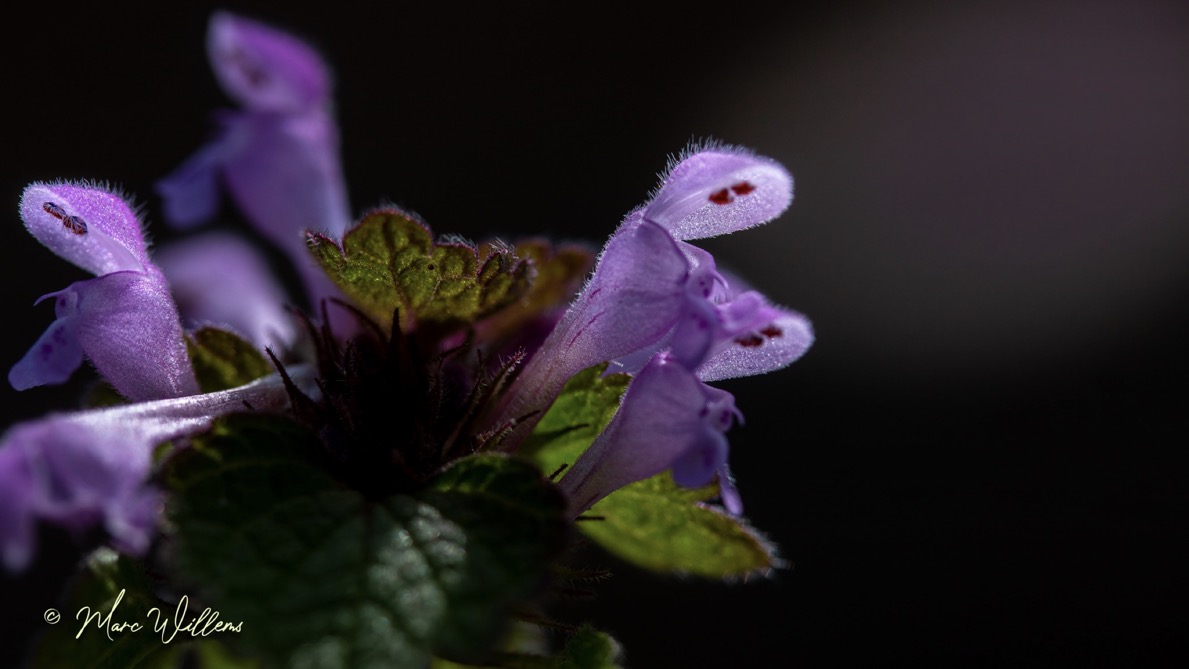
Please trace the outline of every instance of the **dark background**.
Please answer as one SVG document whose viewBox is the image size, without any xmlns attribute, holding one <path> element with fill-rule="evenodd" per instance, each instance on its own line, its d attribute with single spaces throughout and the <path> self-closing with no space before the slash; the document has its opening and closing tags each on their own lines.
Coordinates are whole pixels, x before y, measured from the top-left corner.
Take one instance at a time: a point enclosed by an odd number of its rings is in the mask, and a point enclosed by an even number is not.
<svg viewBox="0 0 1189 669">
<path fill-rule="evenodd" d="M 732 461 L 751 520 L 771 536 L 793 567 L 743 585 L 657 577 L 620 565 L 597 603 L 574 609 L 617 635 L 632 667 L 920 665 L 1152 666 L 1185 654 L 1187 619 L 1185 449 L 1189 274 L 1189 9 L 1181 1 L 1042 3 L 852 2 L 726 3 L 714 9 L 601 4 L 432 9 L 407 2 L 361 11 L 330 2 L 315 11 L 240 2 L 233 9 L 290 29 L 318 44 L 335 69 L 345 168 L 355 211 L 389 200 L 421 213 L 439 233 L 603 239 L 654 184 L 668 154 L 706 135 L 749 146 L 784 163 L 797 177 L 796 201 L 777 223 L 708 243 L 723 265 L 738 269 L 774 299 L 809 315 L 819 339 L 805 358 L 781 373 L 727 383 L 749 422 L 731 433 Z M 207 138 L 211 110 L 227 104 L 208 70 L 202 45 L 209 6 L 136 13 L 97 3 L 85 9 L 51 5 L 10 18 L 2 47 L 6 106 L 0 210 L 5 210 L 2 368 L 16 361 L 52 319 L 52 308 L 32 301 L 85 276 L 40 247 L 21 228 L 15 208 L 23 185 L 36 179 L 91 178 L 116 181 L 141 198 L 156 238 L 166 240 L 152 186 Z M 30 574 L 0 581 L 8 642 L 35 632 L 75 556 L 69 542 L 52 536 Z M 79 383 L 64 389 L 0 390 L 5 423 L 69 405 Z"/>
</svg>

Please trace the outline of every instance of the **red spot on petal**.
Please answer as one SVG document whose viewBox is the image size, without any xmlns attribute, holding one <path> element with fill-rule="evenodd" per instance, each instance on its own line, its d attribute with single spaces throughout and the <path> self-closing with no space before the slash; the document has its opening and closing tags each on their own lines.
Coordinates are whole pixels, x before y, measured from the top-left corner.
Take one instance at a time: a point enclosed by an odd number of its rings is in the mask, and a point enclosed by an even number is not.
<svg viewBox="0 0 1189 669">
<path fill-rule="evenodd" d="M 771 339 L 772 338 L 780 337 L 783 335 L 783 331 L 779 328 L 774 325 L 769 325 L 761 330 L 760 329 L 760 334 Z"/>
<path fill-rule="evenodd" d="M 728 189 L 724 188 L 711 194 L 708 198 L 710 202 L 720 205 L 725 205 L 730 203 L 733 199 Z"/>
<path fill-rule="evenodd" d="M 758 347 L 762 345 L 764 341 L 761 337 L 755 334 L 751 334 L 741 337 L 735 340 L 739 345 L 749 348 Z"/>
<path fill-rule="evenodd" d="M 731 186 L 731 190 L 736 194 L 742 196 L 746 195 L 756 190 L 756 187 L 748 182 L 744 181 Z"/>
</svg>

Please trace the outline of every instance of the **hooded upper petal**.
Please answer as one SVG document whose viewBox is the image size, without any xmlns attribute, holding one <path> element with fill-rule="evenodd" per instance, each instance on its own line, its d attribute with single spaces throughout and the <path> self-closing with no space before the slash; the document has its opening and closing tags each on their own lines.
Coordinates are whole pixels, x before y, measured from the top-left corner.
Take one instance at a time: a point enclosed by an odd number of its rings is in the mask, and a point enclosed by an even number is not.
<svg viewBox="0 0 1189 669">
<path fill-rule="evenodd" d="M 89 184 L 63 183 L 33 183 L 24 190 L 20 204 L 20 213 L 26 227 L 32 235 L 56 254 L 83 269 L 97 275 L 126 270 L 143 271 L 148 263 L 146 247 L 136 214 L 122 197 L 104 188 Z"/>
<path fill-rule="evenodd" d="M 140 225 L 133 211 L 121 197 L 103 188 L 88 185 L 34 183 L 25 189 L 20 210 L 27 228 L 40 241 L 62 257 L 99 274 L 97 278 L 78 282 L 43 299 L 53 297 L 57 319 L 11 371 L 8 380 L 18 389 L 65 381 L 81 362 L 81 352 L 99 371 L 124 397 L 134 400 L 174 397 L 197 392 L 176 309 L 163 276 L 148 258 Z"/>
<path fill-rule="evenodd" d="M 325 105 L 330 101 L 331 82 L 328 70 L 320 56 L 308 45 L 292 36 L 262 23 L 226 12 L 217 12 L 211 19 L 208 31 L 208 55 L 217 78 L 226 92 L 247 109 L 293 113 Z"/>
<path fill-rule="evenodd" d="M 659 224 L 681 241 L 716 236 L 766 223 L 783 213 L 792 201 L 793 177 L 777 162 L 739 149 L 721 147 L 696 152 L 677 162 L 669 172 L 655 196 L 644 208 L 644 218 Z"/>
</svg>

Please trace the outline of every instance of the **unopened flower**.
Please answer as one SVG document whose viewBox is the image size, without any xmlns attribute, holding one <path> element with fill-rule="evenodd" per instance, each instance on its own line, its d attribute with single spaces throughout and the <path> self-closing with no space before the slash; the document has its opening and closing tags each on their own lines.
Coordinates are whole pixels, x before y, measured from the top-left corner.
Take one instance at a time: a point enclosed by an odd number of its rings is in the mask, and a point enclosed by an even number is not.
<svg viewBox="0 0 1189 669">
<path fill-rule="evenodd" d="M 54 300 L 57 319 L 9 373 L 9 382 L 18 390 L 66 381 L 86 357 L 117 391 L 132 401 L 193 395 L 198 389 L 187 354 L 178 315 L 165 278 L 148 257 L 140 225 L 134 212 L 119 195 L 95 185 L 64 183 L 49 184 L 35 183 L 25 189 L 19 208 L 28 231 L 58 255 L 97 276 L 40 298 Z"/>
</svg>

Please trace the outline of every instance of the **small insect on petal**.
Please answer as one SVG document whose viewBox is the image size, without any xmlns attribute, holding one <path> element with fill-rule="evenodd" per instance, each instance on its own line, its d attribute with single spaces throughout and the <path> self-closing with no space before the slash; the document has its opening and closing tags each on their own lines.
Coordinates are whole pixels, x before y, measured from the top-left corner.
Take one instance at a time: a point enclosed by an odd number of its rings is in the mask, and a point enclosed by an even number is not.
<svg viewBox="0 0 1189 669">
<path fill-rule="evenodd" d="M 88 230 L 86 222 L 80 217 L 72 215 L 70 216 L 66 216 L 63 220 L 63 225 L 72 232 L 77 235 L 82 235 L 87 234 Z"/>
<path fill-rule="evenodd" d="M 52 202 L 45 202 L 43 205 L 43 210 L 59 220 L 64 220 L 66 216 L 65 210 L 64 210 L 59 206 Z"/>
</svg>

